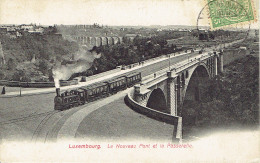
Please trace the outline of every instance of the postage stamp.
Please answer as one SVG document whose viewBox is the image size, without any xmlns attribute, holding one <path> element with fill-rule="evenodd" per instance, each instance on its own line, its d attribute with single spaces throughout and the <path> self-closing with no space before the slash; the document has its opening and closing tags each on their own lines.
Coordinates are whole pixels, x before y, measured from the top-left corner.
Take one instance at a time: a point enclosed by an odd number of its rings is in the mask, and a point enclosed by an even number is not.
<svg viewBox="0 0 260 163">
<path fill-rule="evenodd" d="M 228 26 L 247 22 L 254 21 L 256 20 L 256 16 L 253 3 L 252 0 L 207 0 L 209 15 L 211 26 L 212 28 L 216 28 Z"/>
</svg>

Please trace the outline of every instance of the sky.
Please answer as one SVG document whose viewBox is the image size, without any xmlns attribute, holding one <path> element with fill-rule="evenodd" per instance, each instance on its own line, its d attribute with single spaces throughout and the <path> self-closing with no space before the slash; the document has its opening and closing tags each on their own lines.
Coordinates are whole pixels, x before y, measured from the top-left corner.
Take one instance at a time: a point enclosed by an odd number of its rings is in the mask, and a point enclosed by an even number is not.
<svg viewBox="0 0 260 163">
<path fill-rule="evenodd" d="M 185 25 L 196 25 L 198 16 L 200 12 L 205 5 L 205 0 L 131 0 L 0 0 L 0 24 L 26 24 L 33 23 L 45 25 L 62 24 L 91 24 L 95 23 L 107 25 Z M 259 6 L 258 0 L 254 0 L 257 6 Z M 206 20 L 202 25 L 209 24 Z M 257 27 L 257 24 L 253 25 Z"/>
</svg>

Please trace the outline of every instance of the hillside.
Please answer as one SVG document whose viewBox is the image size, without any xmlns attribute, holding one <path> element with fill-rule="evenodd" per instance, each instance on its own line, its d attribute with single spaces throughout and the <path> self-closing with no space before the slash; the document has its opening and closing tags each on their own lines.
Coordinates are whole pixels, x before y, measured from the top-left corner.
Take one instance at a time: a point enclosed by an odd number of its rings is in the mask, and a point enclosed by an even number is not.
<svg viewBox="0 0 260 163">
<path fill-rule="evenodd" d="M 0 41 L 2 44 L 3 53 L 5 60 L 5 64 L 0 64 L 1 71 L 0 74 L 0 80 L 4 79 L 6 80 L 39 81 L 47 81 L 52 80 L 52 67 L 58 62 L 65 63 L 69 61 L 73 58 L 73 54 L 79 50 L 78 44 L 74 42 L 70 42 L 63 39 L 61 35 L 55 34 L 50 35 L 30 35 L 19 37 L 15 39 L 10 38 L 6 35 L 0 35 Z"/>
<path fill-rule="evenodd" d="M 211 81 L 211 85 L 204 90 L 202 90 L 207 98 L 202 99 L 201 103 L 197 102 L 192 102 L 187 105 L 183 108 L 183 119 L 185 119 L 184 128 L 184 134 L 190 135 L 190 133 L 196 134 L 201 130 L 210 129 L 214 130 L 220 128 L 233 128 L 237 127 L 241 128 L 246 127 L 256 127 L 259 123 L 259 58 L 252 55 L 248 55 L 242 58 L 241 58 L 236 61 L 231 63 L 225 68 L 223 73 L 216 78 Z"/>
</svg>

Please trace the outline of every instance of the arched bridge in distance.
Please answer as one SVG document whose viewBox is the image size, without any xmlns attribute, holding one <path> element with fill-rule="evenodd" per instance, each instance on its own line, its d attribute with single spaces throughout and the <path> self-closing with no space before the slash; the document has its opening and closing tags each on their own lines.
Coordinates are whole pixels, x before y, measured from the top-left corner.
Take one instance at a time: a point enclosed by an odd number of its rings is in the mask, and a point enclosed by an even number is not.
<svg viewBox="0 0 260 163">
<path fill-rule="evenodd" d="M 111 45 L 118 44 L 122 43 L 123 39 L 123 37 L 113 36 L 98 37 L 90 36 L 73 36 L 72 38 L 78 42 L 79 43 L 83 45 L 90 45 L 100 47 L 98 46 L 107 45 Z"/>
</svg>

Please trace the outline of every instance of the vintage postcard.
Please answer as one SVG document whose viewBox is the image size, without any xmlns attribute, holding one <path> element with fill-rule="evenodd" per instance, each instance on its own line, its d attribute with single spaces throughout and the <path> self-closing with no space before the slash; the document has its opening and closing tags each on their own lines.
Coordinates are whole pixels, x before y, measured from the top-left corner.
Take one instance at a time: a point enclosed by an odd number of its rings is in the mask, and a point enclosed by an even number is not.
<svg viewBox="0 0 260 163">
<path fill-rule="evenodd" d="M 0 0 L 0 163 L 19 162 L 232 162 L 260 162 L 259 134 L 259 0 L 254 0 Z"/>
</svg>

